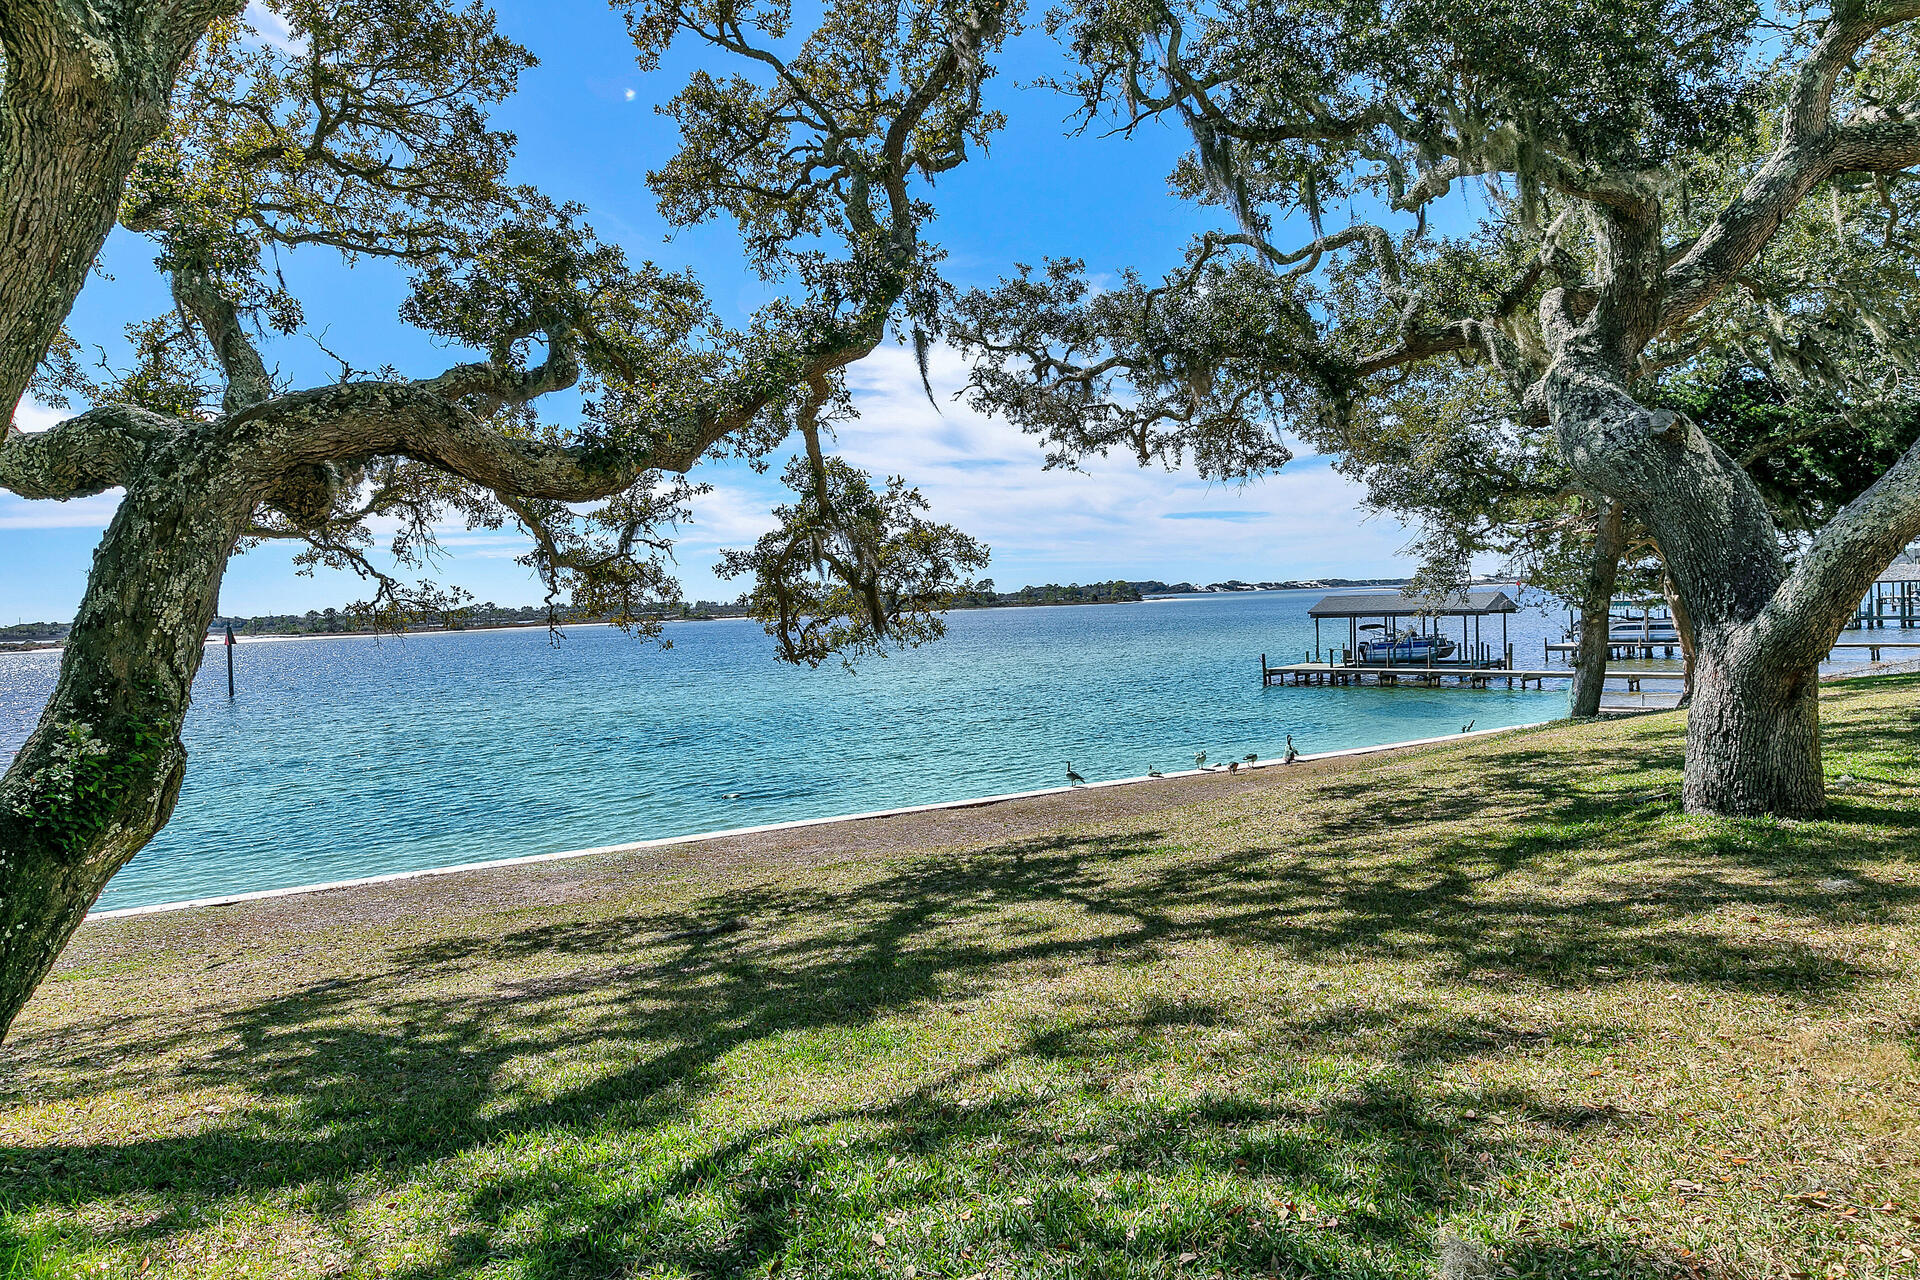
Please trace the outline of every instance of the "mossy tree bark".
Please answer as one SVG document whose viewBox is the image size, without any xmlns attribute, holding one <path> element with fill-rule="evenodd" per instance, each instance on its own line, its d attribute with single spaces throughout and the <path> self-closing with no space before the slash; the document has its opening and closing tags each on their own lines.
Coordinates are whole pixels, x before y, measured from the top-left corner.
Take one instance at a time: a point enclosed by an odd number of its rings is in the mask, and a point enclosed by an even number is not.
<svg viewBox="0 0 1920 1280">
<path fill-rule="evenodd" d="M 245 0 L 138 0 L 116 5 L 83 4 L 73 0 L 0 0 L 0 207 L 7 215 L 0 219 L 0 399 L 10 414 L 63 323 L 115 220 L 127 177 L 139 153 L 165 127 L 169 95 L 183 63 L 215 18 L 240 13 Z"/>
<path fill-rule="evenodd" d="M 127 491 L 96 553 L 87 591 L 65 648 L 58 683 L 38 725 L 0 782 L 0 1036 L 86 915 L 106 882 L 169 820 L 187 763 L 180 732 L 226 563 L 253 507 L 245 485 L 220 461 L 197 455 L 186 432 L 137 419 L 127 425 L 150 428 L 121 446 L 138 457 L 138 466 L 124 477 Z"/>
<path fill-rule="evenodd" d="M 181 765 L 178 725 L 202 636 L 187 637 L 204 584 L 201 567 L 232 549 L 231 521 L 199 506 L 211 493 L 162 485 L 132 486 L 102 545 L 49 710 L 0 783 L 0 1036 L 109 876 L 164 822 L 177 794 Z M 127 178 L 140 152 L 165 126 L 170 92 L 186 58 L 216 18 L 240 12 L 244 0 L 134 0 L 120 5 L 90 5 L 67 0 L 0 0 L 0 302 L 0 466 L 21 496 L 74 497 L 127 482 L 126 463 L 171 434 L 165 422 L 129 409 L 102 413 L 86 429 L 89 448 L 66 456 L 38 447 L 13 426 L 13 411 L 64 322 L 115 220 Z"/>
<path fill-rule="evenodd" d="M 43 433 L 16 437 L 0 455 L 0 486 L 26 497 L 72 499 L 120 487 L 126 492 L 97 552 L 80 611 L 67 641 L 56 688 L 35 730 L 0 780 L 0 1038 L 115 872 L 154 836 L 171 817 L 187 761 L 180 734 L 229 557 L 263 506 L 287 515 L 332 510 L 336 487 L 356 485 L 354 463 L 375 456 L 408 457 L 501 492 L 566 502 L 592 502 L 620 492 L 647 468 L 690 469 L 709 445 L 754 411 L 753 401 L 716 415 L 683 447 L 627 456 L 513 439 L 489 427 L 461 402 L 487 390 L 487 366 L 467 364 L 425 383 L 353 383 L 254 403 L 214 422 L 182 420 L 125 406 L 93 410 Z M 570 382 L 577 370 L 557 356 L 544 370 L 498 376 L 491 395 L 528 395 Z"/>
<path fill-rule="evenodd" d="M 734 426 L 731 416 L 718 421 L 688 451 L 624 459 L 509 439 L 480 422 L 454 398 L 472 391 L 484 370 L 465 365 L 450 379 L 419 383 L 355 384 L 280 397 L 211 423 L 185 421 L 120 405 L 92 411 L 39 435 L 20 437 L 0 454 L 0 485 L 28 497 L 75 498 L 121 486 L 126 492 L 96 554 L 81 608 L 66 645 L 56 688 L 34 732 L 0 780 L 0 1038 L 112 876 L 168 822 L 187 762 L 180 734 L 229 557 L 263 505 L 285 513 L 330 510 L 329 486 L 353 485 L 353 461 L 381 454 L 409 457 L 503 491 L 581 503 L 622 491 L 649 464 L 691 468 L 712 434 Z"/>
</svg>

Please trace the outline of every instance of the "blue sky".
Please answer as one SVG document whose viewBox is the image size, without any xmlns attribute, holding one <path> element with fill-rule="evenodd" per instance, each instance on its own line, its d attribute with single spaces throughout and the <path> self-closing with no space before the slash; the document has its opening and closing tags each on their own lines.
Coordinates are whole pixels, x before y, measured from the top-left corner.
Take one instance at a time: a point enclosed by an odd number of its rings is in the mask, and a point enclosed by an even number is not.
<svg viewBox="0 0 1920 1280">
<path fill-rule="evenodd" d="M 861 417 L 839 429 L 839 452 L 877 474 L 903 474 L 929 497 L 936 517 L 957 523 L 993 547 L 989 574 L 1002 586 L 1126 577 L 1200 581 L 1405 573 L 1407 532 L 1391 521 L 1360 516 L 1354 487 L 1305 451 L 1279 475 L 1244 487 L 1204 484 L 1190 473 L 1138 468 L 1125 459 L 1097 460 L 1082 472 L 1045 472 L 1034 440 L 949 400 L 965 378 L 957 355 L 936 350 L 932 377 L 941 412 L 928 405 L 907 352 L 889 345 L 849 372 Z M 1214 216 L 1170 197 L 1165 178 L 1185 138 L 1155 125 L 1127 140 L 1069 135 L 1068 101 L 1030 82 L 1058 67 L 1043 31 L 1017 39 L 988 95 L 1011 119 L 989 151 L 941 181 L 933 236 L 948 250 L 948 275 L 962 285 L 991 283 L 1017 263 L 1073 254 L 1097 271 L 1164 269 Z M 520 137 L 515 176 L 587 206 L 596 229 L 638 257 L 696 269 L 719 307 L 738 320 L 766 298 L 765 287 L 741 268 L 730 226 L 708 226 L 667 239 L 643 176 L 673 152 L 676 136 L 652 106 L 672 93 L 698 55 L 690 49 L 651 75 L 637 72 L 619 17 L 599 3 L 545 4 L 508 0 L 498 6 L 502 28 L 541 58 L 496 118 Z M 457 357 L 395 318 L 404 291 L 398 277 L 378 265 L 347 271 L 321 252 L 300 252 L 284 259 L 315 332 L 359 368 L 395 365 L 408 374 L 431 375 Z M 30 503 L 0 494 L 0 542 L 8 568 L 0 588 L 0 620 L 65 619 L 74 612 L 112 495 L 70 504 Z M 678 559 L 689 598 L 731 598 L 740 588 L 711 576 L 718 548 L 744 545 L 769 526 L 768 507 L 781 499 L 776 467 L 765 477 L 739 466 L 704 467 L 698 477 L 715 486 L 680 532 Z M 115 346 L 124 323 L 161 310 L 166 296 L 144 242 L 117 231 L 70 324 L 83 343 Z M 362 597 L 360 585 L 344 575 L 296 576 L 286 548 L 264 547 L 235 560 L 222 591 L 223 613 L 301 612 Z M 447 558 L 436 575 L 501 604 L 535 602 L 540 588 L 514 559 L 525 547 L 514 536 L 447 530 Z M 310 339 L 277 343 L 268 356 L 298 381 L 329 381 L 335 368 Z M 24 427 L 59 416 L 28 403 L 18 417 Z"/>
</svg>

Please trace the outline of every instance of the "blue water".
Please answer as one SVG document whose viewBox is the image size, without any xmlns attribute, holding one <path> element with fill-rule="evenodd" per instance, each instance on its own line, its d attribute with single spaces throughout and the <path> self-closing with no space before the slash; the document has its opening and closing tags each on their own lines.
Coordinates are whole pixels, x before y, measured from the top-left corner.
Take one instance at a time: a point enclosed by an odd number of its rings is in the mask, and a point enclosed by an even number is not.
<svg viewBox="0 0 1920 1280">
<path fill-rule="evenodd" d="M 540 630 L 244 643 L 237 650 L 239 698 L 228 701 L 220 651 L 210 648 L 184 732 L 192 761 L 174 821 L 110 883 L 98 906 L 107 909 L 1058 785 L 1068 762 L 1091 781 L 1187 768 L 1198 750 L 1214 761 L 1281 754 L 1288 733 L 1304 753 L 1364 745 L 1548 719 L 1563 712 L 1564 691 L 1261 687 L 1258 656 L 1297 661 L 1314 639 L 1306 610 L 1324 591 L 1187 597 L 1141 604 L 972 611 L 955 614 L 941 643 L 844 669 L 798 670 L 778 664 L 756 623 L 732 620 L 672 625 L 668 652 L 604 628 L 574 628 L 556 648 Z M 0 654 L 0 760 L 19 748 L 52 688 L 58 653 Z M 1512 619 L 1511 637 L 1522 665 L 1536 663 L 1543 634 L 1562 623 L 1530 612 Z"/>
</svg>

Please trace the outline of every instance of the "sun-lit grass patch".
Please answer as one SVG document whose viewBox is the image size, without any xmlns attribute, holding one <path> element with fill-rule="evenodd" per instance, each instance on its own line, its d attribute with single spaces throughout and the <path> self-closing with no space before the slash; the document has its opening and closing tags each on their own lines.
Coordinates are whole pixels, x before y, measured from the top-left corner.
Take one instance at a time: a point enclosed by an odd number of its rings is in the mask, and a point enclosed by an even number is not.
<svg viewBox="0 0 1920 1280">
<path fill-rule="evenodd" d="M 1914 978 L 1920 898 L 1920 682 L 1884 679 L 1827 690 L 1830 815 L 1802 823 L 1697 820 L 1679 812 L 1680 721 L 1672 716 L 1527 732 L 1326 769 L 1273 771 L 1199 804 L 958 846 L 671 867 L 610 859 L 579 887 L 529 907 L 525 886 L 581 867 L 531 867 L 511 901 L 445 882 L 406 889 L 393 909 L 338 910 L 338 898 L 91 925 L 0 1056 L 0 1275 L 1098 1277 L 1498 1275 L 1816 1277 L 1920 1275 L 1920 1007 Z"/>
</svg>

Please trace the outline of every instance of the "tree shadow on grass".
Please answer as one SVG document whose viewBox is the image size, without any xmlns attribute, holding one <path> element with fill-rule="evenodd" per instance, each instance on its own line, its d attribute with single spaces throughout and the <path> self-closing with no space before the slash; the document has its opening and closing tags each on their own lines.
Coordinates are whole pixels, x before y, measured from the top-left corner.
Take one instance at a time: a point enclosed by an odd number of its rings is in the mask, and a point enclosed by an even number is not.
<svg viewBox="0 0 1920 1280">
<path fill-rule="evenodd" d="M 1175 1269 L 1182 1253 L 1229 1272 L 1424 1274 L 1436 1224 L 1494 1179 L 1619 1116 L 1558 1109 L 1517 1090 L 1504 1100 L 1526 1123 L 1497 1128 L 1465 1120 L 1469 1099 L 1437 1081 L 1449 1062 L 1535 1049 L 1539 1033 L 1407 999 L 1365 1008 L 1330 1001 L 1262 1011 L 1262 1043 L 1220 1052 L 1221 1072 L 1251 1061 L 1272 1078 L 1207 1083 L 1192 1050 L 1236 1021 L 1216 1003 L 1135 993 L 1094 1011 L 1017 991 L 1071 965 L 1151 970 L 1190 947 L 1225 944 L 1331 970 L 1371 960 L 1415 967 L 1439 983 L 1589 987 L 1649 976 L 1704 989 L 1832 1000 L 1869 975 L 1860 963 L 1768 932 L 1735 930 L 1725 907 L 1811 916 L 1911 908 L 1920 889 L 1870 878 L 1872 851 L 1848 845 L 1844 823 L 1793 830 L 1677 829 L 1657 742 L 1640 771 L 1517 749 L 1484 755 L 1506 781 L 1476 796 L 1333 774 L 1308 795 L 1332 814 L 1314 851 L 1269 847 L 1169 855 L 1163 830 L 1028 840 L 941 860 L 897 861 L 857 884 L 762 883 L 609 919 L 557 919 L 393 948 L 357 973 L 207 1012 L 219 1026 L 70 1025 L 11 1047 L 38 1096 L 86 1097 L 101 1062 L 132 1054 L 164 1062 L 187 1083 L 240 1091 L 255 1103 L 188 1132 L 120 1142 L 0 1149 L 0 1201 L 21 1209 L 141 1195 L 156 1209 L 110 1241 L 163 1248 L 234 1198 L 276 1201 L 347 1232 L 366 1184 L 457 1186 L 461 1232 L 436 1239 L 409 1276 L 455 1276 L 507 1264 L 528 1276 L 608 1275 L 639 1267 L 707 1276 L 862 1273 L 915 1256 L 954 1275 L 1008 1266 L 1022 1274 L 1131 1275 Z M 994 1000 L 1018 1033 L 947 1068 L 916 1060 L 911 1021 L 944 1019 Z M 1512 1258 L 1604 1264 L 1625 1275 L 1685 1274 L 1684 1263 L 1570 1238 L 1515 1243 Z M 711 1117 L 752 1071 L 751 1088 L 790 1076 L 801 1090 L 851 1070 L 871 1081 L 850 1100 L 765 1099 L 722 1124 Z M 1423 822 L 1493 815 L 1470 840 L 1405 843 L 1410 813 Z M 1590 877 L 1572 892 L 1519 874 L 1585 852 Z M 1822 889 L 1807 870 L 1850 871 L 1854 885 Z"/>
</svg>

